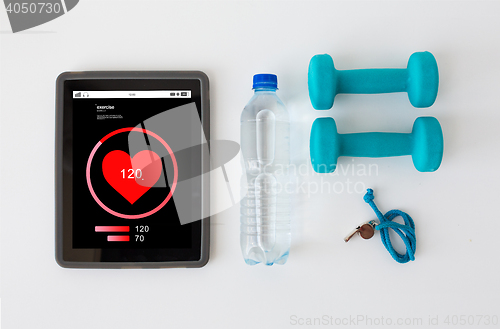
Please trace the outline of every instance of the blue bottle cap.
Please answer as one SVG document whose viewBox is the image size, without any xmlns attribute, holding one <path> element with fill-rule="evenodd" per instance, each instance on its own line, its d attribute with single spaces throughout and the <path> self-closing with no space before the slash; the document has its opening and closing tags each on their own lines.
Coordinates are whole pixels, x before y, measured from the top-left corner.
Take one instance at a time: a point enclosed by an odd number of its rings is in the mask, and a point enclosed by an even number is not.
<svg viewBox="0 0 500 329">
<path fill-rule="evenodd" d="M 255 74 L 253 77 L 253 89 L 262 88 L 270 88 L 277 89 L 277 76 L 273 74 Z"/>
</svg>

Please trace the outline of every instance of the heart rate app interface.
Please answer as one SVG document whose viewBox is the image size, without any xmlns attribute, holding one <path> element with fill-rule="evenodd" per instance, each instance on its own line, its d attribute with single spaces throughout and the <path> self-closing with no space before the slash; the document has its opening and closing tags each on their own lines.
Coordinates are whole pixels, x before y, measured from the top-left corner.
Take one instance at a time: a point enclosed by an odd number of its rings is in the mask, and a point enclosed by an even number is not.
<svg viewBox="0 0 500 329">
<path fill-rule="evenodd" d="M 197 112 L 197 117 L 192 126 L 182 127 L 183 130 L 192 130 L 191 135 L 200 135 L 200 98 L 192 95 L 192 90 L 116 91 L 73 91 L 73 218 L 73 248 L 139 249 L 148 248 L 190 248 L 194 227 L 200 224 L 195 222 L 181 225 L 175 203 L 175 192 L 180 172 L 182 176 L 184 165 L 176 159 L 172 145 L 176 145 L 175 137 L 168 125 L 158 125 L 152 127 L 157 131 L 149 130 L 148 119 L 161 117 L 170 110 L 192 103 Z M 201 199 L 192 197 L 192 209 L 198 209 Z M 189 168 L 191 177 L 193 169 Z M 181 160 L 189 163 L 189 159 Z"/>
</svg>

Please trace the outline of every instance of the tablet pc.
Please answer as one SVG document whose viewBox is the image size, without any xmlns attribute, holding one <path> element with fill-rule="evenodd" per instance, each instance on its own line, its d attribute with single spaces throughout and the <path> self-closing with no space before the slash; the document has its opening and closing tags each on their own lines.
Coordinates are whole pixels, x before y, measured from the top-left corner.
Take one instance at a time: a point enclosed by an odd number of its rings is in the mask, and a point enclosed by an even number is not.
<svg viewBox="0 0 500 329">
<path fill-rule="evenodd" d="M 202 175 L 210 166 L 208 148 L 204 147 L 210 139 L 210 123 L 208 78 L 204 73 L 195 71 L 183 72 L 159 71 L 155 72 L 64 72 L 57 78 L 56 99 L 56 260 L 62 267 L 85 268 L 128 268 L 201 267 L 207 263 L 209 252 L 209 217 L 204 217 L 209 206 L 209 175 Z"/>
</svg>

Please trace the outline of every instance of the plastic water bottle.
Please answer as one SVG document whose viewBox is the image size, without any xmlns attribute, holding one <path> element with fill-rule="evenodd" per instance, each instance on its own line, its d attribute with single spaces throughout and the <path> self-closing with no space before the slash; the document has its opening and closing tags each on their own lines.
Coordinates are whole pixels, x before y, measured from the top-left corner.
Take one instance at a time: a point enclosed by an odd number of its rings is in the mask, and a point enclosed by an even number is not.
<svg viewBox="0 0 500 329">
<path fill-rule="evenodd" d="M 241 224 L 240 244 L 245 262 L 250 265 L 262 263 L 266 265 L 283 264 L 287 261 L 290 247 L 290 195 L 291 191 L 288 173 L 290 158 L 289 136 L 290 122 L 288 113 L 283 103 L 276 94 L 277 86 L 277 76 L 272 74 L 258 74 L 253 77 L 254 95 L 244 109 L 241 115 L 241 147 L 243 164 L 242 191 L 246 196 L 241 200 L 240 216 Z"/>
</svg>

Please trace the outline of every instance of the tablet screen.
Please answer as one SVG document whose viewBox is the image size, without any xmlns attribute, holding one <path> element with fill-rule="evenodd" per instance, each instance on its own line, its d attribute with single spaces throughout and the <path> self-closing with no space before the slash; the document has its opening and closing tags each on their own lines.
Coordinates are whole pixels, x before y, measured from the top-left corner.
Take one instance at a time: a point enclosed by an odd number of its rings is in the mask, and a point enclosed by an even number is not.
<svg viewBox="0 0 500 329">
<path fill-rule="evenodd" d="M 204 141 L 201 119 L 199 82 L 190 80 L 176 82 L 176 88 L 149 90 L 137 82 L 135 87 L 141 88 L 102 90 L 97 82 L 66 81 L 65 104 L 69 111 L 65 111 L 64 125 L 73 127 L 64 132 L 63 162 L 65 183 L 71 182 L 71 193 L 64 193 L 65 206 L 70 203 L 71 219 L 65 218 L 65 232 L 71 236 L 73 250 L 95 249 L 100 251 L 100 261 L 135 261 L 198 260 L 200 255 L 201 183 L 201 149 L 194 147 Z"/>
</svg>

